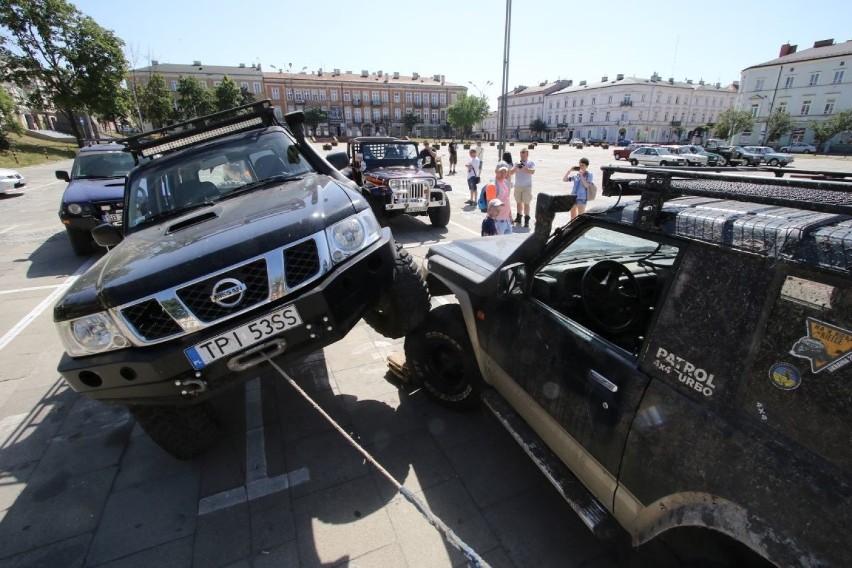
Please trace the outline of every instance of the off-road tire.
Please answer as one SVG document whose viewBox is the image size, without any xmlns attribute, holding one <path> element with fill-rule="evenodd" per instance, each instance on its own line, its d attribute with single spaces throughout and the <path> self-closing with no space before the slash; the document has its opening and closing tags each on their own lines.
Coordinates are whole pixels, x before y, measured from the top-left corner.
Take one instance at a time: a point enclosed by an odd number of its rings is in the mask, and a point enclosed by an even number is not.
<svg viewBox="0 0 852 568">
<path fill-rule="evenodd" d="M 439 227 L 445 227 L 448 225 L 451 215 L 451 209 L 449 201 L 445 197 L 445 203 L 442 207 L 429 208 L 428 215 L 432 226 Z"/>
<path fill-rule="evenodd" d="M 394 339 L 404 336 L 424 322 L 430 306 L 430 296 L 426 284 L 411 255 L 397 243 L 393 283 L 389 290 L 384 292 L 377 303 L 364 316 L 365 322 L 383 336 Z"/>
<path fill-rule="evenodd" d="M 97 249 L 90 231 L 88 231 L 66 227 L 66 231 L 74 254 L 81 257 L 90 255 Z"/>
<path fill-rule="evenodd" d="M 216 444 L 221 435 L 221 427 L 208 401 L 192 406 L 130 406 L 129 410 L 139 424 L 152 440 L 164 450 L 180 460 L 187 460 L 200 456 Z"/>
<path fill-rule="evenodd" d="M 481 394 L 483 383 L 466 329 L 461 310 L 457 304 L 448 304 L 437 307 L 429 313 L 426 321 L 422 326 L 406 337 L 404 347 L 407 366 L 414 384 L 421 384 L 429 396 L 441 404 L 454 410 L 469 410 L 477 408 L 481 403 Z"/>
</svg>

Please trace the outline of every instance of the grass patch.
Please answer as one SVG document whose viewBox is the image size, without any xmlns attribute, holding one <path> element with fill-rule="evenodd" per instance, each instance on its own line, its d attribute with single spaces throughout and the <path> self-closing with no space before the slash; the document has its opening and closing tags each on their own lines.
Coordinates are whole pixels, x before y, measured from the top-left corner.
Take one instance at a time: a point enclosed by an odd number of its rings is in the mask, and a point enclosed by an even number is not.
<svg viewBox="0 0 852 568">
<path fill-rule="evenodd" d="M 6 133 L 12 145 L 11 151 L 0 152 L 0 167 L 16 169 L 21 167 L 66 159 L 74 157 L 78 148 L 76 144 L 56 141 L 48 141 L 12 133 Z"/>
</svg>

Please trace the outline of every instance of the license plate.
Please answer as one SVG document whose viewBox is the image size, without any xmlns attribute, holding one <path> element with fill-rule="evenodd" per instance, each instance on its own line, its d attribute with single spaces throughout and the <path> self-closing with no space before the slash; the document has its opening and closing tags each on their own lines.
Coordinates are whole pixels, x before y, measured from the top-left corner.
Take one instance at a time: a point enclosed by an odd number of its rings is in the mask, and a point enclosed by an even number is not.
<svg viewBox="0 0 852 568">
<path fill-rule="evenodd" d="M 122 214 L 118 213 L 108 213 L 103 215 L 103 221 L 113 224 L 121 224 L 122 220 Z"/>
<path fill-rule="evenodd" d="M 295 306 L 290 304 L 239 327 L 185 349 L 185 353 L 194 369 L 199 370 L 217 360 L 223 358 L 257 344 L 272 336 L 289 329 L 297 327 L 303 323 Z"/>
<path fill-rule="evenodd" d="M 407 212 L 423 212 L 427 211 L 427 207 L 423 206 L 412 206 L 414 207 L 409 207 L 407 208 Z"/>
</svg>

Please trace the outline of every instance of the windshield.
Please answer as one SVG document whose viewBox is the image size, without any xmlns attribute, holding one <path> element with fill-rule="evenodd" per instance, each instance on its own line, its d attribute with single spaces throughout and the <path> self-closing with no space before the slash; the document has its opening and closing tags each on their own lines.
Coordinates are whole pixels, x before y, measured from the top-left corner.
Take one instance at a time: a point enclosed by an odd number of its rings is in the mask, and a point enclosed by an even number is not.
<svg viewBox="0 0 852 568">
<path fill-rule="evenodd" d="M 646 260 L 651 259 L 674 258 L 677 253 L 677 248 L 667 245 L 663 245 L 657 242 L 622 233 L 618 233 L 610 230 L 593 226 L 567 248 L 560 252 L 549 264 L 575 263 L 578 259 L 592 258 L 617 257 L 621 258 L 635 256 Z"/>
<path fill-rule="evenodd" d="M 80 153 L 75 160 L 71 176 L 75 179 L 98 179 L 123 177 L 135 166 L 133 158 L 129 153 L 121 151 L 112 152 L 90 152 Z"/>
<path fill-rule="evenodd" d="M 418 156 L 417 147 L 412 143 L 399 142 L 401 143 L 362 143 L 359 149 L 359 153 L 367 168 L 390 165 L 416 165 Z"/>
<path fill-rule="evenodd" d="M 314 171 L 296 145 L 282 130 L 271 130 L 249 138 L 242 136 L 201 147 L 195 152 L 189 151 L 156 160 L 149 166 L 138 170 L 130 180 L 127 228 L 132 228 L 227 198 L 240 192 L 268 187 L 276 182 L 301 176 Z"/>
</svg>

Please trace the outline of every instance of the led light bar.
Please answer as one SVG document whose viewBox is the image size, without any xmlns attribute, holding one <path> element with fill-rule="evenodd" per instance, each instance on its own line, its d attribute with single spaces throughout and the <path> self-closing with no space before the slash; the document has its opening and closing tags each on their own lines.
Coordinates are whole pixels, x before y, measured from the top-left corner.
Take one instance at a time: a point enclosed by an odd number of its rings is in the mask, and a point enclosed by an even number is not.
<svg viewBox="0 0 852 568">
<path fill-rule="evenodd" d="M 250 127 L 263 124 L 263 120 L 257 116 L 244 121 L 227 126 L 216 128 L 200 133 L 188 136 L 177 140 L 173 140 L 157 145 L 148 147 L 141 150 L 141 155 L 147 157 L 171 151 L 212 139 L 231 133 L 240 131 Z"/>
</svg>

